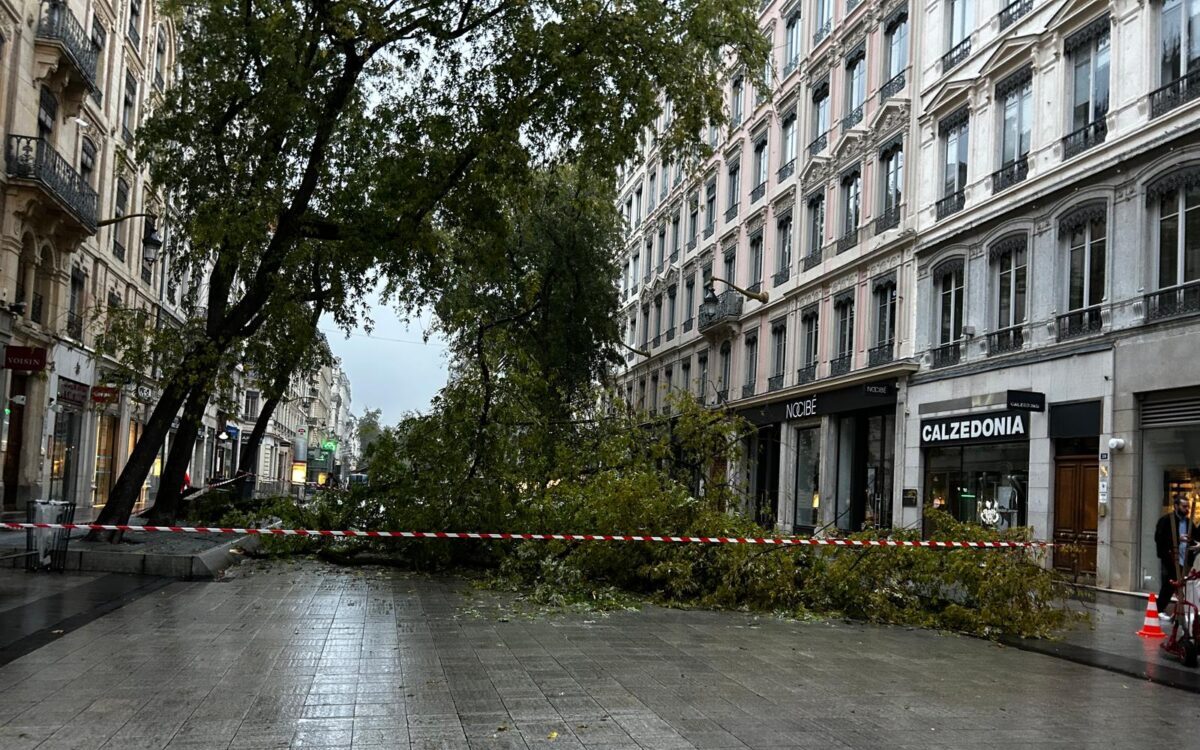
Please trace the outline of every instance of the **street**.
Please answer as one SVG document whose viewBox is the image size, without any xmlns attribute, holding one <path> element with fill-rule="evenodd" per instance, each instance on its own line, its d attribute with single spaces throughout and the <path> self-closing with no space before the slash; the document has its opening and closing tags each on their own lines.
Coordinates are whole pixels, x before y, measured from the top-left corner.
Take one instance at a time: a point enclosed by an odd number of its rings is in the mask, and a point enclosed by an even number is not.
<svg viewBox="0 0 1200 750">
<path fill-rule="evenodd" d="M 1182 727 L 1199 728 L 1197 698 L 1189 693 L 967 637 L 832 621 L 805 622 L 743 613 L 669 610 L 653 607 L 617 612 L 545 612 L 508 594 L 478 589 L 465 580 L 369 568 L 348 570 L 310 561 L 251 561 L 235 569 L 229 581 L 202 583 L 173 582 L 109 612 L 0 667 L 0 750 L 102 748 L 195 750 L 289 748 L 744 748 L 1119 747 L 1169 744 Z"/>
</svg>

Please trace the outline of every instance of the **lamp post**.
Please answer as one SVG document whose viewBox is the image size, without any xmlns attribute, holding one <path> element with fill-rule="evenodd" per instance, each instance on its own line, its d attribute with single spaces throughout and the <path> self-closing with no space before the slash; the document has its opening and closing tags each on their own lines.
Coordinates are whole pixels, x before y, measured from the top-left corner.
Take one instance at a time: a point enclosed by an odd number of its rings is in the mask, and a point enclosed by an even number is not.
<svg viewBox="0 0 1200 750">
<path fill-rule="evenodd" d="M 149 213 L 134 213 L 98 221 L 95 227 L 99 228 L 119 223 L 132 218 L 145 217 L 143 236 L 143 258 L 148 263 L 153 263 L 157 260 L 164 243 L 157 231 L 157 216 Z"/>
<path fill-rule="evenodd" d="M 713 288 L 712 282 L 720 281 L 747 298 L 755 300 L 764 303 L 769 302 L 769 293 L 766 291 L 761 291 L 753 292 L 736 285 L 724 279 L 713 276 L 709 276 L 708 294 L 712 295 L 714 302 L 716 298 Z M 706 294 L 705 303 L 709 301 L 708 295 Z"/>
</svg>

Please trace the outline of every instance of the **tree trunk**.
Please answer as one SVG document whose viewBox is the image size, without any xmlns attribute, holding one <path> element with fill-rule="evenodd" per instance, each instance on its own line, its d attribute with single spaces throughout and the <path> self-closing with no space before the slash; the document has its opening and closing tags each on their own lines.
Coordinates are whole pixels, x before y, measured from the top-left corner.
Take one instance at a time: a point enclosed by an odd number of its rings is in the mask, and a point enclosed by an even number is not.
<svg viewBox="0 0 1200 750">
<path fill-rule="evenodd" d="M 259 454 L 260 444 L 274 412 L 281 400 L 281 396 L 273 396 L 265 401 L 249 436 L 242 449 L 239 459 L 240 470 L 244 474 L 239 478 L 237 486 L 240 496 L 247 499 L 252 496 L 259 463 Z"/>
<path fill-rule="evenodd" d="M 176 414 L 190 391 L 185 374 L 179 373 L 169 382 L 152 413 L 110 493 L 108 501 L 95 521 L 99 524 L 126 524 L 160 448 L 163 444 Z M 88 539 L 96 539 L 99 535 L 93 532 Z"/>
<path fill-rule="evenodd" d="M 147 523 L 151 525 L 167 525 L 173 523 L 179 510 L 184 476 L 193 456 L 196 439 L 202 423 L 203 414 L 211 393 L 211 381 L 195 384 L 185 403 L 181 422 L 161 475 L 156 501 L 150 512 Z"/>
</svg>

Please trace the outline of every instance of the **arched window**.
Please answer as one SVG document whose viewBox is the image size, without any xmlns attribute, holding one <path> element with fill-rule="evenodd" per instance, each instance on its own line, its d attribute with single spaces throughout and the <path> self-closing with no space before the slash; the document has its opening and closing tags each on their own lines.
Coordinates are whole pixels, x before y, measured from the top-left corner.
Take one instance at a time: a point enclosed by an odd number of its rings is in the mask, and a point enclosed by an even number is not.
<svg viewBox="0 0 1200 750">
<path fill-rule="evenodd" d="M 933 269 L 932 276 L 935 299 L 935 317 L 934 326 L 936 331 L 933 367 L 948 366 L 959 362 L 961 351 L 959 343 L 962 337 L 964 309 L 964 259 L 960 257 L 945 260 Z"/>
<path fill-rule="evenodd" d="M 1106 297 L 1107 232 L 1107 204 L 1103 201 L 1095 201 L 1078 206 L 1064 214 L 1059 221 L 1059 236 L 1066 246 L 1066 315 L 1058 316 L 1058 338 L 1062 339 L 1101 330 L 1100 304 Z"/>
</svg>

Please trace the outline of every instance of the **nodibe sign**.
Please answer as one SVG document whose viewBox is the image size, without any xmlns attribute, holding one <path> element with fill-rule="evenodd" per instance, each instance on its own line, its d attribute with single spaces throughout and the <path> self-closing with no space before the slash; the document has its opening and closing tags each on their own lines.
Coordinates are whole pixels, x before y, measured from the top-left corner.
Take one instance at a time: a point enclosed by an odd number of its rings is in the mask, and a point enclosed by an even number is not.
<svg viewBox="0 0 1200 750">
<path fill-rule="evenodd" d="M 818 395 L 813 395 L 809 397 L 793 401 L 786 404 L 785 410 L 787 419 L 799 419 L 818 415 Z"/>
<path fill-rule="evenodd" d="M 996 412 L 926 420 L 921 421 L 920 444 L 926 446 L 950 445 L 965 443 L 1006 442 L 1028 439 L 1028 417 L 1025 412 L 1010 410 Z"/>
</svg>

